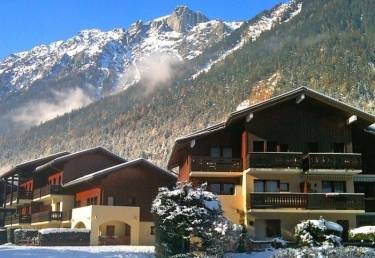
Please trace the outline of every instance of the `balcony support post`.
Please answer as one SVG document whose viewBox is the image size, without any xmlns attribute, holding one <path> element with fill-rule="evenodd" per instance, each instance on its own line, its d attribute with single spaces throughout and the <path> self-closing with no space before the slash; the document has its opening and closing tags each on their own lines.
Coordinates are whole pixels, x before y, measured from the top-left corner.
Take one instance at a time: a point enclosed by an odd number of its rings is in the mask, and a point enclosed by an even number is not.
<svg viewBox="0 0 375 258">
<path fill-rule="evenodd" d="M 6 201 L 7 189 L 7 178 L 5 178 L 3 179 L 4 185 L 4 189 L 3 198 L 3 202 L 2 204 L 5 209 L 6 205 Z"/>
<path fill-rule="evenodd" d="M 12 175 L 11 180 L 11 185 L 10 200 L 10 206 L 12 203 L 13 199 L 14 185 L 14 175 Z"/>
</svg>

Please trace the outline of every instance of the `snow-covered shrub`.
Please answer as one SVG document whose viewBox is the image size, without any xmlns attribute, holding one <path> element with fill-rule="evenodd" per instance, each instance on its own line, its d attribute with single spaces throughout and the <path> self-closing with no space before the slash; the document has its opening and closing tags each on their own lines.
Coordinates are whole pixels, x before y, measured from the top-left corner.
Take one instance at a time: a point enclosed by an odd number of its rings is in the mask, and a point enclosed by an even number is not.
<svg viewBox="0 0 375 258">
<path fill-rule="evenodd" d="M 302 246 L 313 246 L 330 245 L 337 246 L 341 244 L 341 236 L 343 229 L 340 225 L 334 222 L 328 221 L 322 218 L 318 220 L 306 220 L 296 225 L 295 230 L 295 236 L 298 242 Z"/>
<path fill-rule="evenodd" d="M 156 227 L 156 257 L 168 257 L 176 255 L 190 257 L 192 239 L 199 243 L 194 251 L 201 252 L 205 252 L 205 255 L 219 255 L 224 252 L 227 243 L 236 236 L 239 235 L 240 227 L 232 224 L 224 217 L 220 202 L 216 196 L 210 192 L 206 191 L 206 185 L 204 184 L 195 188 L 190 184 L 182 184 L 178 183 L 174 189 L 170 190 L 167 188 L 160 188 L 158 194 L 153 203 L 151 210 L 153 214 Z"/>
<path fill-rule="evenodd" d="M 327 246 L 323 247 L 306 247 L 293 249 L 291 248 L 277 250 L 273 255 L 272 258 L 314 258 L 318 257 L 339 258 L 347 257 L 366 258 L 370 258 L 375 257 L 375 250 L 371 248 L 357 247 L 352 246 L 344 247 L 338 247 Z"/>
<path fill-rule="evenodd" d="M 86 229 L 81 229 L 59 228 L 48 228 L 39 230 L 38 236 L 39 244 L 43 246 L 84 246 L 89 245 L 90 239 L 90 230 Z"/>
<path fill-rule="evenodd" d="M 17 244 L 31 244 L 34 242 L 38 235 L 38 230 L 36 229 L 16 229 L 14 232 L 14 243 Z"/>
<path fill-rule="evenodd" d="M 375 226 L 364 226 L 362 227 L 356 228 L 349 231 L 349 240 L 353 241 L 364 242 L 369 242 L 375 244 Z"/>
</svg>

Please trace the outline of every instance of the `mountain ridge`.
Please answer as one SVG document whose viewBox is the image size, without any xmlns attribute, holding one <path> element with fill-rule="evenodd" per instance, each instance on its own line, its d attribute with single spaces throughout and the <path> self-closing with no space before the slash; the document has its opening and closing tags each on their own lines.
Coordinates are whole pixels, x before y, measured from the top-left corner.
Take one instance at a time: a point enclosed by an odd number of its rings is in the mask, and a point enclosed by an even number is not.
<svg viewBox="0 0 375 258">
<path fill-rule="evenodd" d="M 375 8 L 375 3 L 368 0 L 359 2 L 336 0 L 314 0 L 312 1 L 292 1 L 294 7 L 279 17 L 279 21 L 264 31 L 253 42 L 249 33 L 250 27 L 284 6 L 280 5 L 244 23 L 236 30 L 207 48 L 198 56 L 186 62 L 181 71 L 159 86 L 154 88 L 152 93 L 145 94 L 148 84 L 141 80 L 132 87 L 115 95 L 108 96 L 81 109 L 49 121 L 12 137 L 0 137 L 0 146 L 4 150 L 0 155 L 0 162 L 13 164 L 23 160 L 62 150 L 74 151 L 92 146 L 101 145 L 126 158 L 146 157 L 160 165 L 164 166 L 175 138 L 218 122 L 245 100 L 254 103 L 301 86 L 306 86 L 374 114 L 375 108 L 375 74 L 372 67 L 369 63 L 375 61 L 375 19 L 369 10 Z M 196 72 L 201 70 L 208 63 L 219 58 L 239 44 L 243 38 L 247 38 L 241 47 L 230 53 L 194 78 L 190 77 Z M 291 16 L 298 10 L 298 14 Z"/>
</svg>

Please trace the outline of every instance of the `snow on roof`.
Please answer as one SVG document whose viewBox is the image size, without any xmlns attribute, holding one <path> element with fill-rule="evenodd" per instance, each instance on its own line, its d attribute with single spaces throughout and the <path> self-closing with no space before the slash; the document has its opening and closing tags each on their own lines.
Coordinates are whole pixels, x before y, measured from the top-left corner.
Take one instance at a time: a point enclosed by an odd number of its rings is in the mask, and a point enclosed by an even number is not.
<svg viewBox="0 0 375 258">
<path fill-rule="evenodd" d="M 43 229 L 39 230 L 39 233 L 43 235 L 47 234 L 60 233 L 74 232 L 75 233 L 87 233 L 91 231 L 88 229 L 80 229 L 62 228 L 45 228 L 47 229 Z"/>
<path fill-rule="evenodd" d="M 351 231 L 350 229 L 350 234 L 354 235 L 361 234 L 375 234 L 375 226 L 363 226 L 361 227 L 352 229 Z"/>
<path fill-rule="evenodd" d="M 342 232 L 343 230 L 342 226 L 334 222 L 322 219 L 318 219 L 320 220 L 308 220 L 308 222 L 312 223 L 314 225 L 320 228 L 324 228 L 324 227 L 328 230 L 330 230 L 338 232 Z"/>
</svg>

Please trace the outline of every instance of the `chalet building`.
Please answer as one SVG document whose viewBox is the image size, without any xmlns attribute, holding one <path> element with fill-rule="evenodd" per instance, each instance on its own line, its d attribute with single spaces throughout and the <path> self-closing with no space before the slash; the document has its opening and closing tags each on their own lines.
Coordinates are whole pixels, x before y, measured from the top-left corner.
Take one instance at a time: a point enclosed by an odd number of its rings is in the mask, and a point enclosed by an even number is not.
<svg viewBox="0 0 375 258">
<path fill-rule="evenodd" d="M 74 153 L 60 153 L 19 165 L 2 175 L 4 186 L 8 183 L 7 189 L 3 194 L 5 202 L 2 208 L 7 212 L 4 221 L 5 227 L 16 228 L 86 228 L 91 230 L 90 242 L 92 245 L 123 244 L 145 245 L 152 244 L 154 240 L 152 219 L 150 211 L 152 201 L 156 195 L 159 187 L 166 186 L 172 186 L 176 180 L 175 176 L 143 159 L 127 161 L 120 157 L 101 147 L 98 147 Z"/>
<path fill-rule="evenodd" d="M 375 224 L 374 208 L 375 196 L 374 188 L 375 176 L 375 134 L 374 129 L 375 117 L 310 89 L 302 87 L 239 111 L 231 113 L 226 121 L 176 140 L 168 164 L 169 169 L 179 169 L 178 175 L 179 181 L 198 183 L 207 182 L 209 190 L 219 195 L 225 215 L 235 223 L 245 224 L 253 238 L 262 240 L 281 236 L 285 239 L 293 240 L 295 224 L 304 219 L 318 219 L 321 215 L 326 219 L 338 222 L 346 230 L 363 224 Z"/>
</svg>

